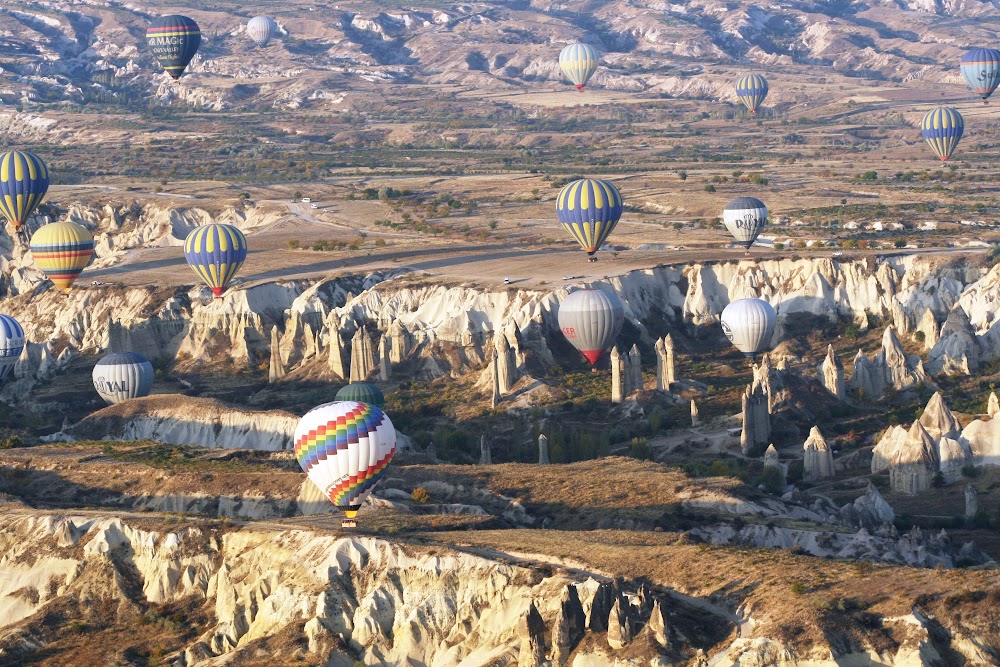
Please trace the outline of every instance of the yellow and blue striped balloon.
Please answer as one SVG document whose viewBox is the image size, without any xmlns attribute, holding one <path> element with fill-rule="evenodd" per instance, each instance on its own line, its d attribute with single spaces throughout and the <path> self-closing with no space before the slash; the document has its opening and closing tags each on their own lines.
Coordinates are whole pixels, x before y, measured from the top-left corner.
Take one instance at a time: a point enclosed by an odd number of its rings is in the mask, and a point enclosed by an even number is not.
<svg viewBox="0 0 1000 667">
<path fill-rule="evenodd" d="M 31 237 L 30 246 L 34 262 L 58 288 L 68 291 L 82 271 L 91 261 L 94 251 L 94 242 L 92 234 L 85 228 L 72 222 L 57 222 L 44 225 Z"/>
<path fill-rule="evenodd" d="M 736 92 L 739 99 L 749 110 L 751 115 L 756 115 L 758 109 L 763 102 L 768 93 L 769 89 L 768 83 L 764 77 L 758 74 L 743 75 L 736 84 Z"/>
<path fill-rule="evenodd" d="M 989 48 L 975 48 L 963 55 L 960 62 L 961 73 L 973 91 L 980 95 L 986 105 L 987 99 L 1000 84 L 1000 50 Z"/>
<path fill-rule="evenodd" d="M 220 297 L 246 259 L 248 249 L 246 237 L 239 229 L 231 225 L 220 223 L 214 223 L 195 228 L 185 239 L 184 251 L 187 262 L 195 272 L 208 286 L 216 297 Z"/>
<path fill-rule="evenodd" d="M 146 30 L 147 42 L 153 54 L 172 78 L 177 81 L 197 52 L 201 42 L 201 32 L 197 23 L 189 17 L 177 15 L 168 15 L 154 20 Z"/>
<path fill-rule="evenodd" d="M 573 84 L 575 84 L 578 90 L 583 91 L 585 85 L 597 69 L 599 62 L 599 54 L 594 48 L 586 44 L 576 43 L 567 46 L 560 52 L 559 63 L 562 70 Z"/>
<path fill-rule="evenodd" d="M 924 117 L 921 124 L 921 132 L 923 137 L 942 162 L 949 159 L 957 146 L 964 133 L 964 120 L 962 116 L 956 109 L 947 107 L 939 107 L 928 112 Z"/>
<path fill-rule="evenodd" d="M 566 185 L 560 192 L 557 198 L 557 215 L 564 228 L 571 233 L 589 255 L 593 256 L 602 245 L 618 223 L 623 211 L 623 204 L 621 195 L 617 188 L 609 182 L 599 179 L 581 179 Z"/>
<path fill-rule="evenodd" d="M 12 151 L 0 156 L 0 210 L 16 230 L 24 224 L 44 197 L 48 189 L 50 180 L 47 167 L 42 159 L 30 152 Z"/>
</svg>

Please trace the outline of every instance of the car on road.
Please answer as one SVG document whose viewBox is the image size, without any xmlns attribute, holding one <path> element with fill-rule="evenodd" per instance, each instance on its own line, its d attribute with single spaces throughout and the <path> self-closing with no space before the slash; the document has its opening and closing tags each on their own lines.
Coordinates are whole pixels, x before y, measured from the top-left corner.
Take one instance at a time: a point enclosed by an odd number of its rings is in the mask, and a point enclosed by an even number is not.
<svg viewBox="0 0 1000 667">
<path fill-rule="evenodd" d="M 304 197 L 300 200 L 304 203 L 309 203 L 312 201 L 311 198 L 307 197 Z"/>
</svg>

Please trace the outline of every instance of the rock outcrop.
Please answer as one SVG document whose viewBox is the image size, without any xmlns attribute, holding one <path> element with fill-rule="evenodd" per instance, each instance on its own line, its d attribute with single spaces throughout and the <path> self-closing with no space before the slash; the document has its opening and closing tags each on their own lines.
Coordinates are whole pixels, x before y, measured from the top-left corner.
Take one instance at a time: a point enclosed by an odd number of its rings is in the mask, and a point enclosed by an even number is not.
<svg viewBox="0 0 1000 667">
<path fill-rule="evenodd" d="M 643 390 L 644 384 L 642 376 L 641 355 L 637 346 L 634 343 L 628 354 L 629 375 L 630 377 L 628 394 Z"/>
<path fill-rule="evenodd" d="M 611 401 L 616 404 L 621 403 L 627 394 L 628 379 L 630 375 L 626 369 L 626 362 L 615 345 L 610 352 L 611 378 L 612 385 L 611 390 Z"/>
<path fill-rule="evenodd" d="M 831 343 L 828 347 L 827 355 L 819 368 L 819 376 L 824 387 L 829 392 L 840 400 L 846 399 L 846 388 L 843 365 L 840 363 Z"/>
<path fill-rule="evenodd" d="M 692 427 L 698 427 L 700 423 L 699 411 L 695 399 L 691 399 L 690 404 L 690 409 L 691 423 Z"/>
<path fill-rule="evenodd" d="M 522 614 L 517 627 L 517 634 L 520 640 L 517 663 L 517 667 L 544 667 L 546 656 L 545 639 L 545 624 L 534 603 L 533 601 Z"/>
<path fill-rule="evenodd" d="M 895 517 L 894 510 L 883 497 L 873 483 L 869 482 L 866 492 L 852 503 L 844 506 L 840 510 L 840 515 L 843 521 L 849 525 L 864 528 L 873 533 L 878 530 L 881 526 L 893 524 Z"/>
<path fill-rule="evenodd" d="M 992 391 L 988 401 L 987 413 L 990 418 L 993 419 L 1000 415 L 1000 402 L 996 393 Z"/>
<path fill-rule="evenodd" d="M 896 334 L 894 327 L 889 326 L 884 332 L 881 349 L 874 360 L 869 360 L 860 350 L 855 358 L 853 375 L 847 385 L 847 389 L 855 392 L 860 391 L 863 395 L 875 398 L 880 398 L 888 387 L 899 391 L 911 389 L 927 380 L 922 363 L 918 356 L 906 354 Z"/>
<path fill-rule="evenodd" d="M 354 336 L 352 342 L 350 374 L 350 382 L 362 382 L 367 381 L 374 371 L 376 366 L 374 355 L 371 346 L 369 337 L 363 326 L 359 327 Z"/>
<path fill-rule="evenodd" d="M 544 434 L 540 434 L 538 438 L 539 462 L 540 465 L 546 464 L 550 464 L 548 440 Z"/>
<path fill-rule="evenodd" d="M 772 433 L 771 426 L 769 404 L 769 396 L 762 385 L 756 382 L 752 385 L 747 385 L 742 398 L 742 418 L 741 449 L 745 455 L 760 455 L 760 451 L 770 443 Z"/>
<path fill-rule="evenodd" d="M 803 445 L 804 478 L 808 480 L 819 480 L 832 478 L 835 474 L 832 451 L 819 430 L 818 425 L 811 428 L 809 436 Z"/>
<path fill-rule="evenodd" d="M 978 501 L 978 495 L 976 487 L 971 484 L 968 484 L 965 489 L 965 516 L 968 518 L 973 518 L 977 515 L 979 510 Z"/>
<path fill-rule="evenodd" d="M 657 339 L 654 346 L 656 354 L 657 362 L 656 389 L 663 392 L 669 392 L 672 385 L 676 382 L 675 355 L 674 344 L 672 335 L 668 334 L 663 338 Z"/>
<path fill-rule="evenodd" d="M 567 664 L 569 656 L 584 634 L 586 621 L 585 615 L 576 586 L 568 585 L 564 589 L 553 627 L 552 634 L 552 667 L 561 667 Z"/>
<path fill-rule="evenodd" d="M 963 308 L 957 307 L 951 311 L 941 330 L 939 338 L 929 353 L 928 370 L 933 374 L 969 375 L 978 371 L 981 364 L 980 346 L 977 335 L 968 315 Z"/>
<path fill-rule="evenodd" d="M 915 495 L 931 487 L 933 477 L 939 466 L 939 459 L 936 443 L 921 423 L 917 420 L 908 432 L 905 445 L 894 450 L 889 461 L 890 485 L 894 492 L 910 495 Z"/>
<path fill-rule="evenodd" d="M 931 437 L 938 440 L 944 437 L 959 437 L 961 430 L 960 423 L 944 402 L 941 392 L 935 392 L 924 409 L 919 420 Z"/>
<path fill-rule="evenodd" d="M 277 327 L 276 326 L 271 329 L 271 350 L 269 370 L 269 382 L 273 383 L 282 378 L 285 374 L 284 364 L 281 358 L 279 343 L 279 339 Z"/>
</svg>

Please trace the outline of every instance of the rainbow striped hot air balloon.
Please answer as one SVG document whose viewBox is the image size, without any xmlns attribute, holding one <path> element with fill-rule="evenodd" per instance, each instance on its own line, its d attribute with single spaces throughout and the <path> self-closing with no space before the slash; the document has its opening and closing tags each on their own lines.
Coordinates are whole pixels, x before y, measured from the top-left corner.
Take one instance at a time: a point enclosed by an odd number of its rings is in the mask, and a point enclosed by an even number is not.
<svg viewBox="0 0 1000 667">
<path fill-rule="evenodd" d="M 345 512 L 344 527 L 354 527 L 356 515 L 364 501 L 384 474 L 396 451 L 396 433 L 391 422 L 381 409 L 366 403 L 351 401 L 339 401 L 325 404 L 312 409 L 299 422 L 294 435 L 295 457 L 312 482 L 339 508 Z"/>
<path fill-rule="evenodd" d="M 248 249 L 246 237 L 239 229 L 231 225 L 220 223 L 214 223 L 195 228 L 185 239 L 184 250 L 187 262 L 195 272 L 211 289 L 215 297 L 220 297 L 226 289 L 246 259 Z"/>
<path fill-rule="evenodd" d="M 30 152 L 12 151 L 0 156 L 0 210 L 16 230 L 24 224 L 44 197 L 49 186 L 49 172 L 43 160 Z"/>
<path fill-rule="evenodd" d="M 758 74 L 743 75 L 736 84 L 736 92 L 739 99 L 749 110 L 751 115 L 756 115 L 758 109 L 768 94 L 769 88 L 767 80 L 762 76 Z"/>
<path fill-rule="evenodd" d="M 949 159 L 957 146 L 964 133 L 964 120 L 962 116 L 956 109 L 947 107 L 939 107 L 928 112 L 924 117 L 921 124 L 921 132 L 923 137 L 942 162 Z"/>
<path fill-rule="evenodd" d="M 201 41 L 201 32 L 197 23 L 188 17 L 177 15 L 169 15 L 157 19 L 150 24 L 146 32 L 147 42 L 152 52 L 170 76 L 175 80 L 179 79 L 199 48 Z"/>
<path fill-rule="evenodd" d="M 0 315 L 0 383 L 10 374 L 23 350 L 25 343 L 25 337 L 23 329 L 16 319 L 7 315 Z"/>
<path fill-rule="evenodd" d="M 617 224 L 622 214 L 623 204 L 621 195 L 617 188 L 609 182 L 599 179 L 582 179 L 570 183 L 563 188 L 557 198 L 557 217 L 566 230 L 570 232 L 594 261 L 593 256 L 604 243 Z"/>
<path fill-rule="evenodd" d="M 67 292 L 84 268 L 90 263 L 94 252 L 94 242 L 92 234 L 85 228 L 72 222 L 55 222 L 43 226 L 35 232 L 30 241 L 31 252 L 35 263 L 58 288 Z"/>
<path fill-rule="evenodd" d="M 586 44 L 576 43 L 567 46 L 560 52 L 559 63 L 562 70 L 573 84 L 582 92 L 586 84 L 597 69 L 599 62 L 599 55 L 596 49 Z"/>
<path fill-rule="evenodd" d="M 961 73 L 971 89 L 983 99 L 984 104 L 988 104 L 987 98 L 993 93 L 1000 83 L 1000 50 L 989 48 L 977 48 L 971 50 L 962 56 L 960 64 Z"/>
</svg>

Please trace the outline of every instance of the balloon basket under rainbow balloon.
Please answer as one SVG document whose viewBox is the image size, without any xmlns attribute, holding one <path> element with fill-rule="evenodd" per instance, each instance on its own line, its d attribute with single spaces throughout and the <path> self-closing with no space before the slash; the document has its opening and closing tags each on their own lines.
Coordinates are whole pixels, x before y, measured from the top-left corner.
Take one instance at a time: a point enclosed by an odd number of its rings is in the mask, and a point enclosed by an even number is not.
<svg viewBox="0 0 1000 667">
<path fill-rule="evenodd" d="M 346 518 L 342 520 L 341 525 L 342 528 L 357 528 L 357 521 L 354 519 L 348 519 Z"/>
</svg>

